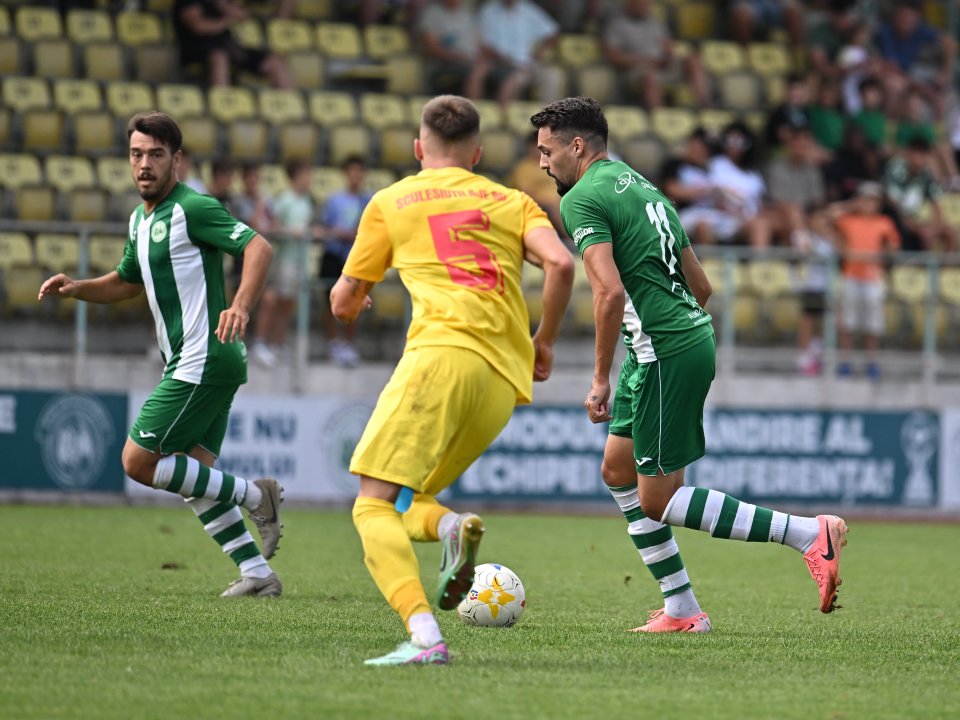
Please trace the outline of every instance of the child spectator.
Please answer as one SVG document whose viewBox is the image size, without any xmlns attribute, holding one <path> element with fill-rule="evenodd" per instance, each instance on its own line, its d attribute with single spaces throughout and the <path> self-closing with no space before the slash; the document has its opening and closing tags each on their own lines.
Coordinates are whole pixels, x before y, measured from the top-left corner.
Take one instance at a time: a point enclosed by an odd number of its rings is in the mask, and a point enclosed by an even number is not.
<svg viewBox="0 0 960 720">
<path fill-rule="evenodd" d="M 826 309 L 826 293 L 829 280 L 828 265 L 835 254 L 834 231 L 823 211 L 811 215 L 809 222 L 809 231 L 796 233 L 793 237 L 794 248 L 804 256 L 800 285 L 801 318 L 798 325 L 797 342 L 799 353 L 797 360 L 797 368 L 800 373 L 807 376 L 819 375 L 822 367 L 822 348 L 823 316 Z"/>
<path fill-rule="evenodd" d="M 881 149 L 885 146 L 886 140 L 887 116 L 884 110 L 884 95 L 883 86 L 876 78 L 868 77 L 861 81 L 859 88 L 861 101 L 861 110 L 853 115 L 852 122 L 862 129 L 869 144 L 873 147 Z"/>
<path fill-rule="evenodd" d="M 787 139 L 790 129 L 809 122 L 810 92 L 809 84 L 804 76 L 795 73 L 789 75 L 786 80 L 786 96 L 784 102 L 776 108 L 768 117 L 765 130 L 766 148 L 774 153 L 780 151 Z"/>
<path fill-rule="evenodd" d="M 821 148 L 831 151 L 839 149 L 843 141 L 846 119 L 842 110 L 841 88 L 837 82 L 830 80 L 822 80 L 817 95 L 817 102 L 809 108 L 808 112 L 810 127 L 813 137 Z"/>
</svg>

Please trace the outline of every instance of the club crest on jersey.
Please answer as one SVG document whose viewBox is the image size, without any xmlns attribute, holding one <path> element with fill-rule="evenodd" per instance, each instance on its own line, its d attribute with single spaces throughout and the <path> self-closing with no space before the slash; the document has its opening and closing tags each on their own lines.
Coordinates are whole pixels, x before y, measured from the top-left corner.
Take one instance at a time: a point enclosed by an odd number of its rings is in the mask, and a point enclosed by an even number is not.
<svg viewBox="0 0 960 720">
<path fill-rule="evenodd" d="M 156 243 L 162 242 L 167 237 L 167 228 L 164 222 L 154 222 L 150 232 L 152 241 Z"/>
<path fill-rule="evenodd" d="M 621 194 L 629 188 L 631 184 L 637 182 L 636 178 L 629 172 L 623 172 L 618 177 L 615 186 L 615 191 L 617 194 Z"/>
</svg>

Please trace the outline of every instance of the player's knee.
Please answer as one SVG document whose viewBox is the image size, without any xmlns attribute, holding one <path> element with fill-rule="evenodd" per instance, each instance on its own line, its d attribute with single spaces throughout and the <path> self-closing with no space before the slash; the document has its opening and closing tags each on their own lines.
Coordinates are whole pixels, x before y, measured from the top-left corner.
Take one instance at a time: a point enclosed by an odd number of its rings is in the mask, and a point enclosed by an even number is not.
<svg viewBox="0 0 960 720">
<path fill-rule="evenodd" d="M 604 482 L 608 487 L 621 487 L 630 485 L 636 481 L 635 472 L 631 464 L 625 467 L 609 460 L 605 458 L 601 465 L 601 475 Z"/>
<path fill-rule="evenodd" d="M 659 497 L 650 498 L 641 496 L 640 498 L 642 511 L 648 518 L 661 523 L 667 503 L 667 501 Z"/>
<path fill-rule="evenodd" d="M 142 453 L 138 452 L 136 448 L 132 448 L 128 445 L 123 450 L 121 459 L 123 468 L 127 476 L 140 483 L 149 486 L 153 485 L 153 474 L 155 467 L 155 462 L 145 461 Z"/>
</svg>

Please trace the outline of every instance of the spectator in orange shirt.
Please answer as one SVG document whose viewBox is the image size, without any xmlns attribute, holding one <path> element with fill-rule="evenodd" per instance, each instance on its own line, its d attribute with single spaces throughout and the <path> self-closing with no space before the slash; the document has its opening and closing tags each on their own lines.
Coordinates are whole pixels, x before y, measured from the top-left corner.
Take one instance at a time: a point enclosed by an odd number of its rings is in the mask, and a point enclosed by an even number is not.
<svg viewBox="0 0 960 720">
<path fill-rule="evenodd" d="M 901 238 L 892 220 L 881 212 L 883 188 L 876 182 L 863 182 L 850 201 L 833 205 L 828 211 L 833 219 L 843 260 L 843 289 L 839 341 L 844 356 L 839 369 L 839 375 L 852 375 L 849 353 L 852 347 L 852 333 L 862 332 L 867 353 L 867 376 L 874 380 L 879 379 L 880 371 L 876 361 L 876 350 L 885 325 L 884 307 L 885 285 L 884 253 L 900 249 Z"/>
</svg>

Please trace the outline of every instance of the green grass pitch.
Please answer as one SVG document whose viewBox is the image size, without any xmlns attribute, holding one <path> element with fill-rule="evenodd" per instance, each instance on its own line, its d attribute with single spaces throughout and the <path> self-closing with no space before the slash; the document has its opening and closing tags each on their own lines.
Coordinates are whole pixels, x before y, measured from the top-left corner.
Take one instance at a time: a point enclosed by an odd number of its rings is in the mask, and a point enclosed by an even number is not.
<svg viewBox="0 0 960 720">
<path fill-rule="evenodd" d="M 363 659 L 389 651 L 403 636 L 402 626 L 381 599 L 362 564 L 359 544 L 347 512 L 287 510 L 285 536 L 273 565 L 284 581 L 285 596 L 276 600 L 224 600 L 217 597 L 236 573 L 187 508 L 81 508 L 0 506 L 0 718 L 161 718 L 590 718 L 960 718 L 960 530 L 955 526 L 853 523 L 843 562 L 842 610 L 828 617 L 817 612 L 817 593 L 800 556 L 787 548 L 717 540 L 683 529 L 676 534 L 699 598 L 715 623 L 709 636 L 642 636 L 626 632 L 659 605 L 656 587 L 629 541 L 622 518 L 529 516 L 489 513 L 480 560 L 505 563 L 524 579 L 529 607 L 518 625 L 510 629 L 468 628 L 451 612 L 439 618 L 455 659 L 449 667 L 365 668 Z M 438 546 L 418 548 L 429 595 L 434 585 Z"/>
</svg>

